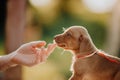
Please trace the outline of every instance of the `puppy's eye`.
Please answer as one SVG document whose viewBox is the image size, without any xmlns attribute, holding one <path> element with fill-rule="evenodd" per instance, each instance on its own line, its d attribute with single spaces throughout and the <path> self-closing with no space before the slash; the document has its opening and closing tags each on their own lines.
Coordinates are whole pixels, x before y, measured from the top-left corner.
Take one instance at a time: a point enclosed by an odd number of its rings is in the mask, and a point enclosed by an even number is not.
<svg viewBox="0 0 120 80">
<path fill-rule="evenodd" d="M 66 36 L 69 37 L 72 35 L 70 33 L 66 33 Z"/>
</svg>

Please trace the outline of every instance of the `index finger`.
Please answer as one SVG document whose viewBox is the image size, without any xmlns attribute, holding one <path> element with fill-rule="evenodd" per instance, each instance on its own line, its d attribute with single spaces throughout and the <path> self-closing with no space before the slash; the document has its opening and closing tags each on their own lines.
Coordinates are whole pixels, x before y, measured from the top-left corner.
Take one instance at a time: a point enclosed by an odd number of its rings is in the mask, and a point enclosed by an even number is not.
<svg viewBox="0 0 120 80">
<path fill-rule="evenodd" d="M 56 44 L 48 44 L 47 53 L 48 56 L 51 52 L 52 53 L 56 46 Z"/>
</svg>

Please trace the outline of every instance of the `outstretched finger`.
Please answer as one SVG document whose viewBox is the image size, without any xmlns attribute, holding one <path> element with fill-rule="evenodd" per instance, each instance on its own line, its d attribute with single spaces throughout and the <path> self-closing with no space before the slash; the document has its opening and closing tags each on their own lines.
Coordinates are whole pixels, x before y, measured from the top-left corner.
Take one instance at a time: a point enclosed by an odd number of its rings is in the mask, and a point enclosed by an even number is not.
<svg viewBox="0 0 120 80">
<path fill-rule="evenodd" d="M 49 54 L 52 53 L 56 46 L 56 44 L 48 44 L 47 53 L 47 55 L 51 55 Z"/>
</svg>

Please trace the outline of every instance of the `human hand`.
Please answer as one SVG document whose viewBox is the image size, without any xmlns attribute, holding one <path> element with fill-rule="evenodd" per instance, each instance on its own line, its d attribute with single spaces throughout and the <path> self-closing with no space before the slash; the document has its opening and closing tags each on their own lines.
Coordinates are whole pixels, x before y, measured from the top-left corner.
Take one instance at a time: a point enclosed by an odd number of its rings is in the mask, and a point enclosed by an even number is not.
<svg viewBox="0 0 120 80">
<path fill-rule="evenodd" d="M 34 41 L 29 43 L 24 44 L 13 53 L 12 56 L 13 56 L 11 60 L 13 63 L 19 64 L 27 66 L 33 66 L 41 62 L 44 62 L 53 50 L 55 49 L 56 45 L 57 44 L 48 44 L 48 47 L 46 48 L 43 47 L 47 44 L 46 43 L 45 41 Z"/>
</svg>

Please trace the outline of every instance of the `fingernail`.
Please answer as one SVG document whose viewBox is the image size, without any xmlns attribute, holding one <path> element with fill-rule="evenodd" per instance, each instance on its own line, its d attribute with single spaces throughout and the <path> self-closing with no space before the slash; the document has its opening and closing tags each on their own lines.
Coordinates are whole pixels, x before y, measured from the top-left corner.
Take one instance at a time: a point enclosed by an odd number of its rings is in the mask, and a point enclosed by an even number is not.
<svg viewBox="0 0 120 80">
<path fill-rule="evenodd" d="M 41 47 L 45 45 L 46 43 L 41 42 L 41 43 L 37 45 L 37 47 Z"/>
</svg>

